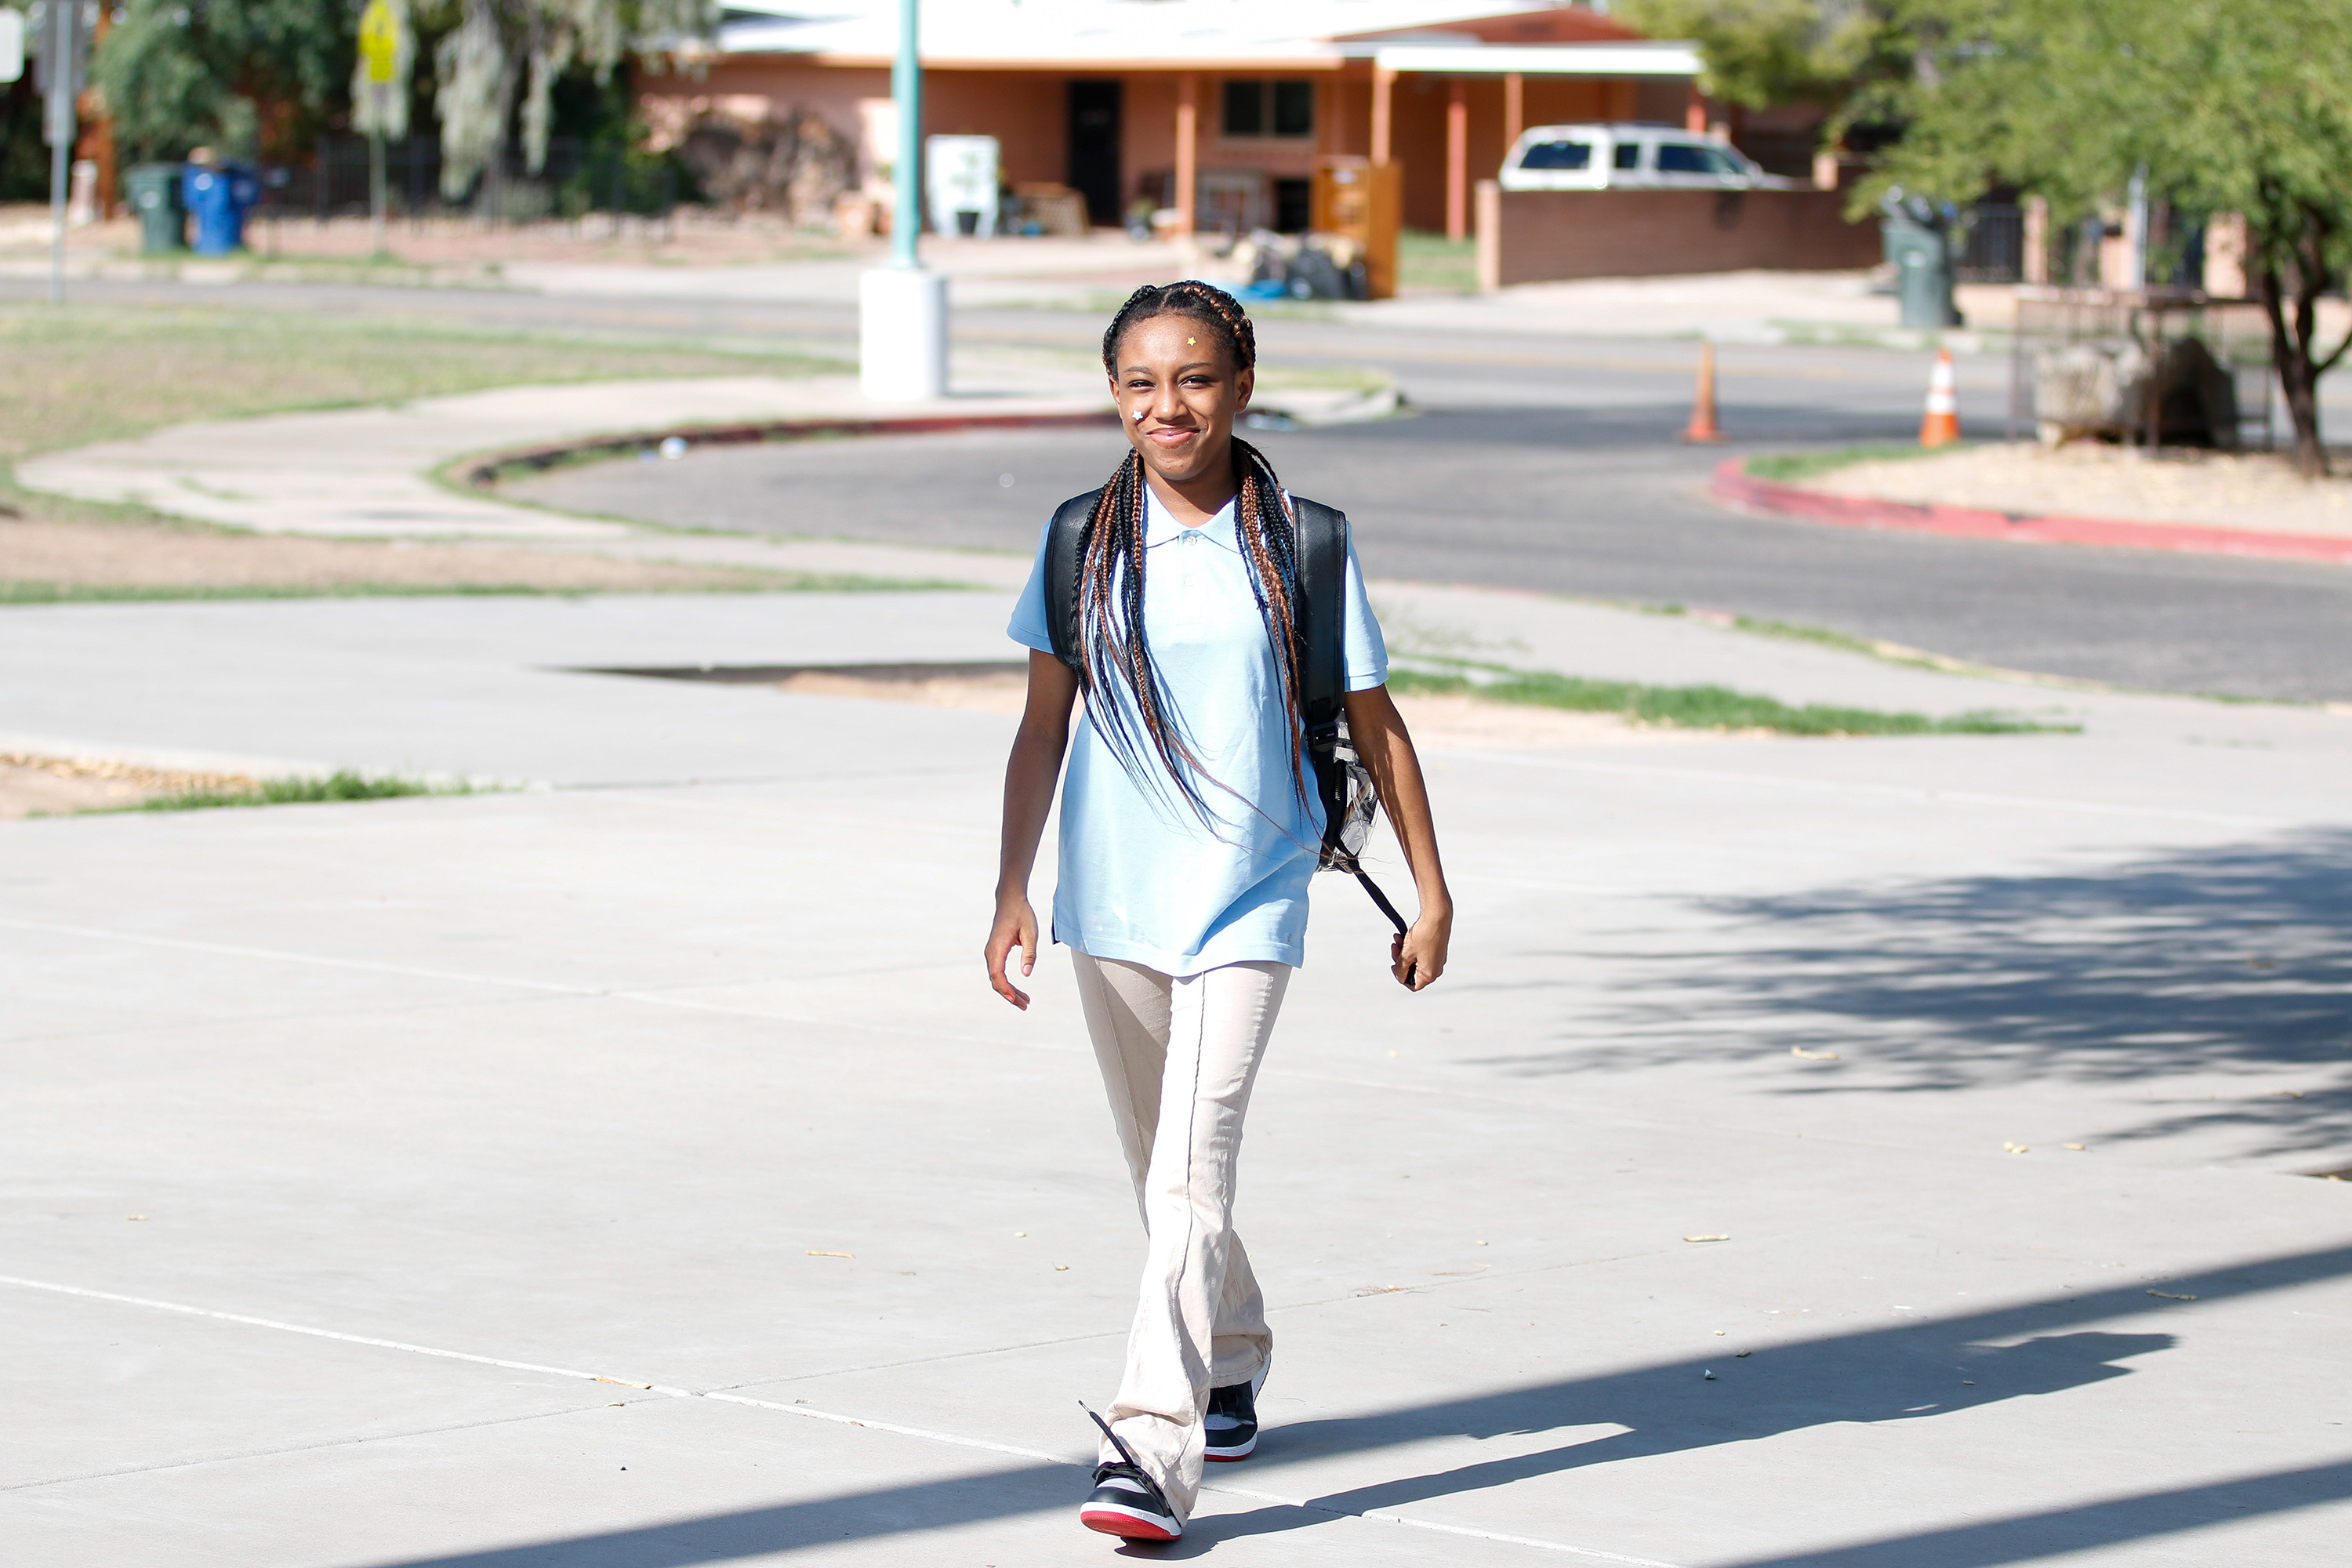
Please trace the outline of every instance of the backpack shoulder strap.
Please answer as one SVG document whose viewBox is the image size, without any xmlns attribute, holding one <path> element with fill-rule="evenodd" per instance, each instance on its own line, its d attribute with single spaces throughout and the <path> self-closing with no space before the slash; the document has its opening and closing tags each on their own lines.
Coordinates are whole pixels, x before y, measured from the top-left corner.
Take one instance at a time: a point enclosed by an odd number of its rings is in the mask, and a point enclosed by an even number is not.
<svg viewBox="0 0 2352 1568">
<path fill-rule="evenodd" d="M 1294 610 L 1300 626 L 1302 653 L 1301 681 L 1302 715 L 1309 735 L 1339 717 L 1344 704 L 1344 600 L 1349 524 L 1345 513 L 1307 499 L 1292 497 L 1297 530 L 1299 588 Z"/>
<path fill-rule="evenodd" d="M 1057 508 L 1050 526 L 1044 562 L 1045 607 L 1055 656 L 1064 664 L 1083 676 L 1085 660 L 1080 630 L 1079 581 L 1086 524 L 1097 507 L 1101 492 L 1099 489 L 1066 500 Z"/>
<path fill-rule="evenodd" d="M 1326 819 L 1320 867 L 1351 874 L 1402 935 L 1409 924 L 1364 870 L 1357 856 L 1379 800 L 1371 779 L 1354 747 L 1345 712 L 1345 615 L 1349 524 L 1344 512 L 1294 495 L 1299 579 L 1295 603 L 1302 638 L 1301 697 L 1307 748 Z"/>
</svg>

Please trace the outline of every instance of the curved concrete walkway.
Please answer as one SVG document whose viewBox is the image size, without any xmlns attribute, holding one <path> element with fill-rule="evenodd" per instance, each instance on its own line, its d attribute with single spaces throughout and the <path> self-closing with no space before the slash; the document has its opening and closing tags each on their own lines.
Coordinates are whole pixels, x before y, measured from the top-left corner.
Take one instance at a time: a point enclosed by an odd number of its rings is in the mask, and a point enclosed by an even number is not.
<svg viewBox="0 0 2352 1568">
<path fill-rule="evenodd" d="M 531 540 L 604 540 L 640 532 L 635 525 L 552 514 L 450 488 L 435 476 L 443 466 L 471 455 L 625 433 L 699 425 L 800 419 L 1069 415 L 1107 406 L 1094 378 L 1040 374 L 926 404 L 878 404 L 863 396 L 852 377 L 782 378 L 763 375 L 516 386 L 395 405 L 187 424 L 31 459 L 16 466 L 17 479 L 28 489 L 99 501 L 135 503 L 173 514 L 257 531 L 358 537 L 488 537 Z"/>
</svg>

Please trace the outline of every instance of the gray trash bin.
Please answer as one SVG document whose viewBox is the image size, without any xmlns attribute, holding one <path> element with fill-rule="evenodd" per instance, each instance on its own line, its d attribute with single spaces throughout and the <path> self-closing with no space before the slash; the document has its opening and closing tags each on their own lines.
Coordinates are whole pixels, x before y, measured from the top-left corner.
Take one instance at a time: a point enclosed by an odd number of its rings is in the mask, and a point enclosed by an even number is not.
<svg viewBox="0 0 2352 1568">
<path fill-rule="evenodd" d="M 1920 197 L 1891 196 L 1883 207 L 1882 234 L 1886 259 L 1895 266 L 1902 327 L 1936 330 L 1959 326 L 1963 321 L 1953 300 L 1955 261 L 1953 241 L 1958 229 L 1951 216 Z"/>
<path fill-rule="evenodd" d="M 128 202 L 139 216 L 143 254 L 170 254 L 185 249 L 186 212 L 183 204 L 180 186 L 184 165 L 178 163 L 147 163 L 131 166 L 122 176 Z"/>
</svg>

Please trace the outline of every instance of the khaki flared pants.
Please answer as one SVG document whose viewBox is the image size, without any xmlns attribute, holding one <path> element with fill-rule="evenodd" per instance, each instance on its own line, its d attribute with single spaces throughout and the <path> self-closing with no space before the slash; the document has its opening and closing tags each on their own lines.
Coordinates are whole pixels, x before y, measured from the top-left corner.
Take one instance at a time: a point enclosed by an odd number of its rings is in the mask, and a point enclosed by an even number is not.
<svg viewBox="0 0 2352 1568">
<path fill-rule="evenodd" d="M 1290 965 L 1271 962 L 1237 963 L 1181 979 L 1133 963 L 1076 953 L 1078 987 L 1117 1128 L 1134 1181 L 1150 1244 L 1122 1379 L 1108 1417 L 1182 1517 L 1189 1518 L 1197 1498 L 1203 1461 L 1204 1408 L 1210 1389 L 1255 1380 L 1269 1362 L 1271 1341 L 1260 1291 L 1231 1219 L 1243 1123 L 1257 1068 L 1291 973 Z M 1105 1443 L 1103 1460 L 1118 1458 Z"/>
</svg>

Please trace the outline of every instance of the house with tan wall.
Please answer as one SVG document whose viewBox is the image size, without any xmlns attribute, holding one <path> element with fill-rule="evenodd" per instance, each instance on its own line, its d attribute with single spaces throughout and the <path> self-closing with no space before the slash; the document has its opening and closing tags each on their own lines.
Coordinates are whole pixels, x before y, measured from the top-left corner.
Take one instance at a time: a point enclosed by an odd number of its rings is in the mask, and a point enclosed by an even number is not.
<svg viewBox="0 0 2352 1568">
<path fill-rule="evenodd" d="M 1173 210 L 1180 230 L 1309 227 L 1310 181 L 1318 160 L 1338 156 L 1398 165 L 1404 225 L 1465 236 L 1475 181 L 1492 178 L 1522 128 L 1566 121 L 1643 120 L 1704 125 L 1694 87 L 1700 58 L 1689 44 L 1649 40 L 1590 5 L 1521 0 L 926 0 L 921 29 L 924 133 L 994 136 L 1008 184 L 1065 185 L 1080 194 L 1094 224 L 1118 224 L 1136 204 Z M 670 72 L 639 79 L 644 110 L 658 139 L 674 142 L 715 113 L 740 122 L 786 123 L 812 114 L 856 149 L 856 184 L 877 197 L 890 185 L 896 142 L 888 68 L 898 41 L 897 0 L 731 0 L 715 47 Z"/>
</svg>

